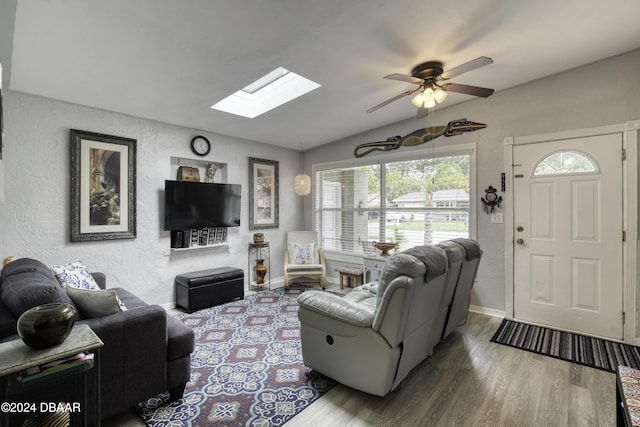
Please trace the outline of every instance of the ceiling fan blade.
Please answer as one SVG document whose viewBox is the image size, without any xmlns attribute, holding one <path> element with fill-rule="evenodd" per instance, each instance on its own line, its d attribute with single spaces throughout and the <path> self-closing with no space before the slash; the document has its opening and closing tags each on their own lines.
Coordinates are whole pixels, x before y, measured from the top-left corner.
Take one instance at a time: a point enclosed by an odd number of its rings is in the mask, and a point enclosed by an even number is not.
<svg viewBox="0 0 640 427">
<path fill-rule="evenodd" d="M 421 89 L 420 85 L 419 87 L 416 88 L 411 90 L 409 90 L 404 92 L 381 103 L 377 105 L 366 110 L 367 113 L 370 113 L 386 105 L 399 99 L 412 94 L 417 91 Z"/>
<path fill-rule="evenodd" d="M 454 83 L 448 83 L 442 86 L 445 91 L 449 92 L 453 92 L 465 94 L 480 97 L 486 98 L 494 93 L 494 89 L 485 88 L 481 87 L 467 85 Z"/>
<path fill-rule="evenodd" d="M 423 79 L 402 74 L 395 73 L 386 76 L 383 78 L 388 79 L 400 81 L 411 83 L 419 84 L 423 82 Z"/>
<path fill-rule="evenodd" d="M 467 72 L 474 70 L 483 66 L 488 65 L 494 62 L 491 58 L 482 56 L 475 59 L 446 71 L 437 79 L 442 80 L 447 80 L 454 77 Z"/>
</svg>

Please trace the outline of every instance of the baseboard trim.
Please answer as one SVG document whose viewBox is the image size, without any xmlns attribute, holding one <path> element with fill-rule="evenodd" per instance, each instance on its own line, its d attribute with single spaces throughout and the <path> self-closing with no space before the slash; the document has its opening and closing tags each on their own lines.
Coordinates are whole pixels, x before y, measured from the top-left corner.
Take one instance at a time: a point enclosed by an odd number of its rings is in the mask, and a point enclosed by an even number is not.
<svg viewBox="0 0 640 427">
<path fill-rule="evenodd" d="M 494 317 L 503 318 L 505 318 L 505 311 L 498 310 L 479 306 L 471 305 L 470 304 L 469 311 L 472 312 L 482 314 Z"/>
<path fill-rule="evenodd" d="M 469 310 L 471 312 L 490 316 L 500 318 L 505 318 L 505 311 L 498 310 L 474 305 L 470 305 Z M 279 288 L 284 287 L 284 282 L 283 277 L 278 277 L 271 281 L 271 289 L 275 289 Z M 179 310 L 176 305 L 175 301 L 173 302 L 166 303 L 159 305 L 162 307 L 168 312 Z M 640 346 L 640 338 L 635 338 L 636 345 Z M 327 277 L 328 282 L 331 282 L 330 277 Z M 339 282 L 335 282 L 336 285 Z"/>
<path fill-rule="evenodd" d="M 175 301 L 173 302 L 165 303 L 160 305 L 161 307 L 165 309 L 165 311 L 169 311 L 174 309 L 177 307 Z"/>
</svg>

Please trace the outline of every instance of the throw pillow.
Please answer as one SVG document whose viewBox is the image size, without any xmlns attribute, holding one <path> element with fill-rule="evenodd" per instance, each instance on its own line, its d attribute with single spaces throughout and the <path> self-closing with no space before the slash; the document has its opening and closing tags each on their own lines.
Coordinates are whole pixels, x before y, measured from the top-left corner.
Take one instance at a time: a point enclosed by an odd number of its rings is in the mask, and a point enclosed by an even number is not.
<svg viewBox="0 0 640 427">
<path fill-rule="evenodd" d="M 51 269 L 56 278 L 63 288 L 70 287 L 81 289 L 100 290 L 100 288 L 91 275 L 82 261 L 78 260 L 64 265 L 52 265 Z"/>
<path fill-rule="evenodd" d="M 92 290 L 76 288 L 72 286 L 67 286 L 66 289 L 68 295 L 83 315 L 88 318 L 97 318 L 128 310 L 118 297 L 115 291 L 111 290 Z"/>
<path fill-rule="evenodd" d="M 317 264 L 315 253 L 315 243 L 290 243 L 289 246 L 289 253 L 290 261 L 294 264 Z"/>
</svg>

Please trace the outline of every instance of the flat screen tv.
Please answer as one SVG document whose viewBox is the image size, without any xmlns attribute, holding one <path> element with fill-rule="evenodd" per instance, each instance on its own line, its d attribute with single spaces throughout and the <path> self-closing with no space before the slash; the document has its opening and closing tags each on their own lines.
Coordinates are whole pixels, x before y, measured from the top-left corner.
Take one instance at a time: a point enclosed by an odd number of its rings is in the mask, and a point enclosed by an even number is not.
<svg viewBox="0 0 640 427">
<path fill-rule="evenodd" d="M 191 229 L 199 229 L 207 227 L 231 227 L 240 226 L 241 202 L 241 185 L 235 184 L 206 183 L 186 181 L 175 181 L 165 180 L 165 202 L 164 229 L 169 231 Z"/>
</svg>

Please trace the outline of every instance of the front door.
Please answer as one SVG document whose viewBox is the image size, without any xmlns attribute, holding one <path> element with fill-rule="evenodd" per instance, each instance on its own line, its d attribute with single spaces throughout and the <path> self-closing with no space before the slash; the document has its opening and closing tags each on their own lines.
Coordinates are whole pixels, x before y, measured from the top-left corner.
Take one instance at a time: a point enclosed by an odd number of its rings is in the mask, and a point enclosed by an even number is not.
<svg viewBox="0 0 640 427">
<path fill-rule="evenodd" d="M 612 339 L 623 339 L 623 203 L 622 134 L 610 134 L 516 146 L 513 151 L 514 197 L 514 319 Z"/>
</svg>

